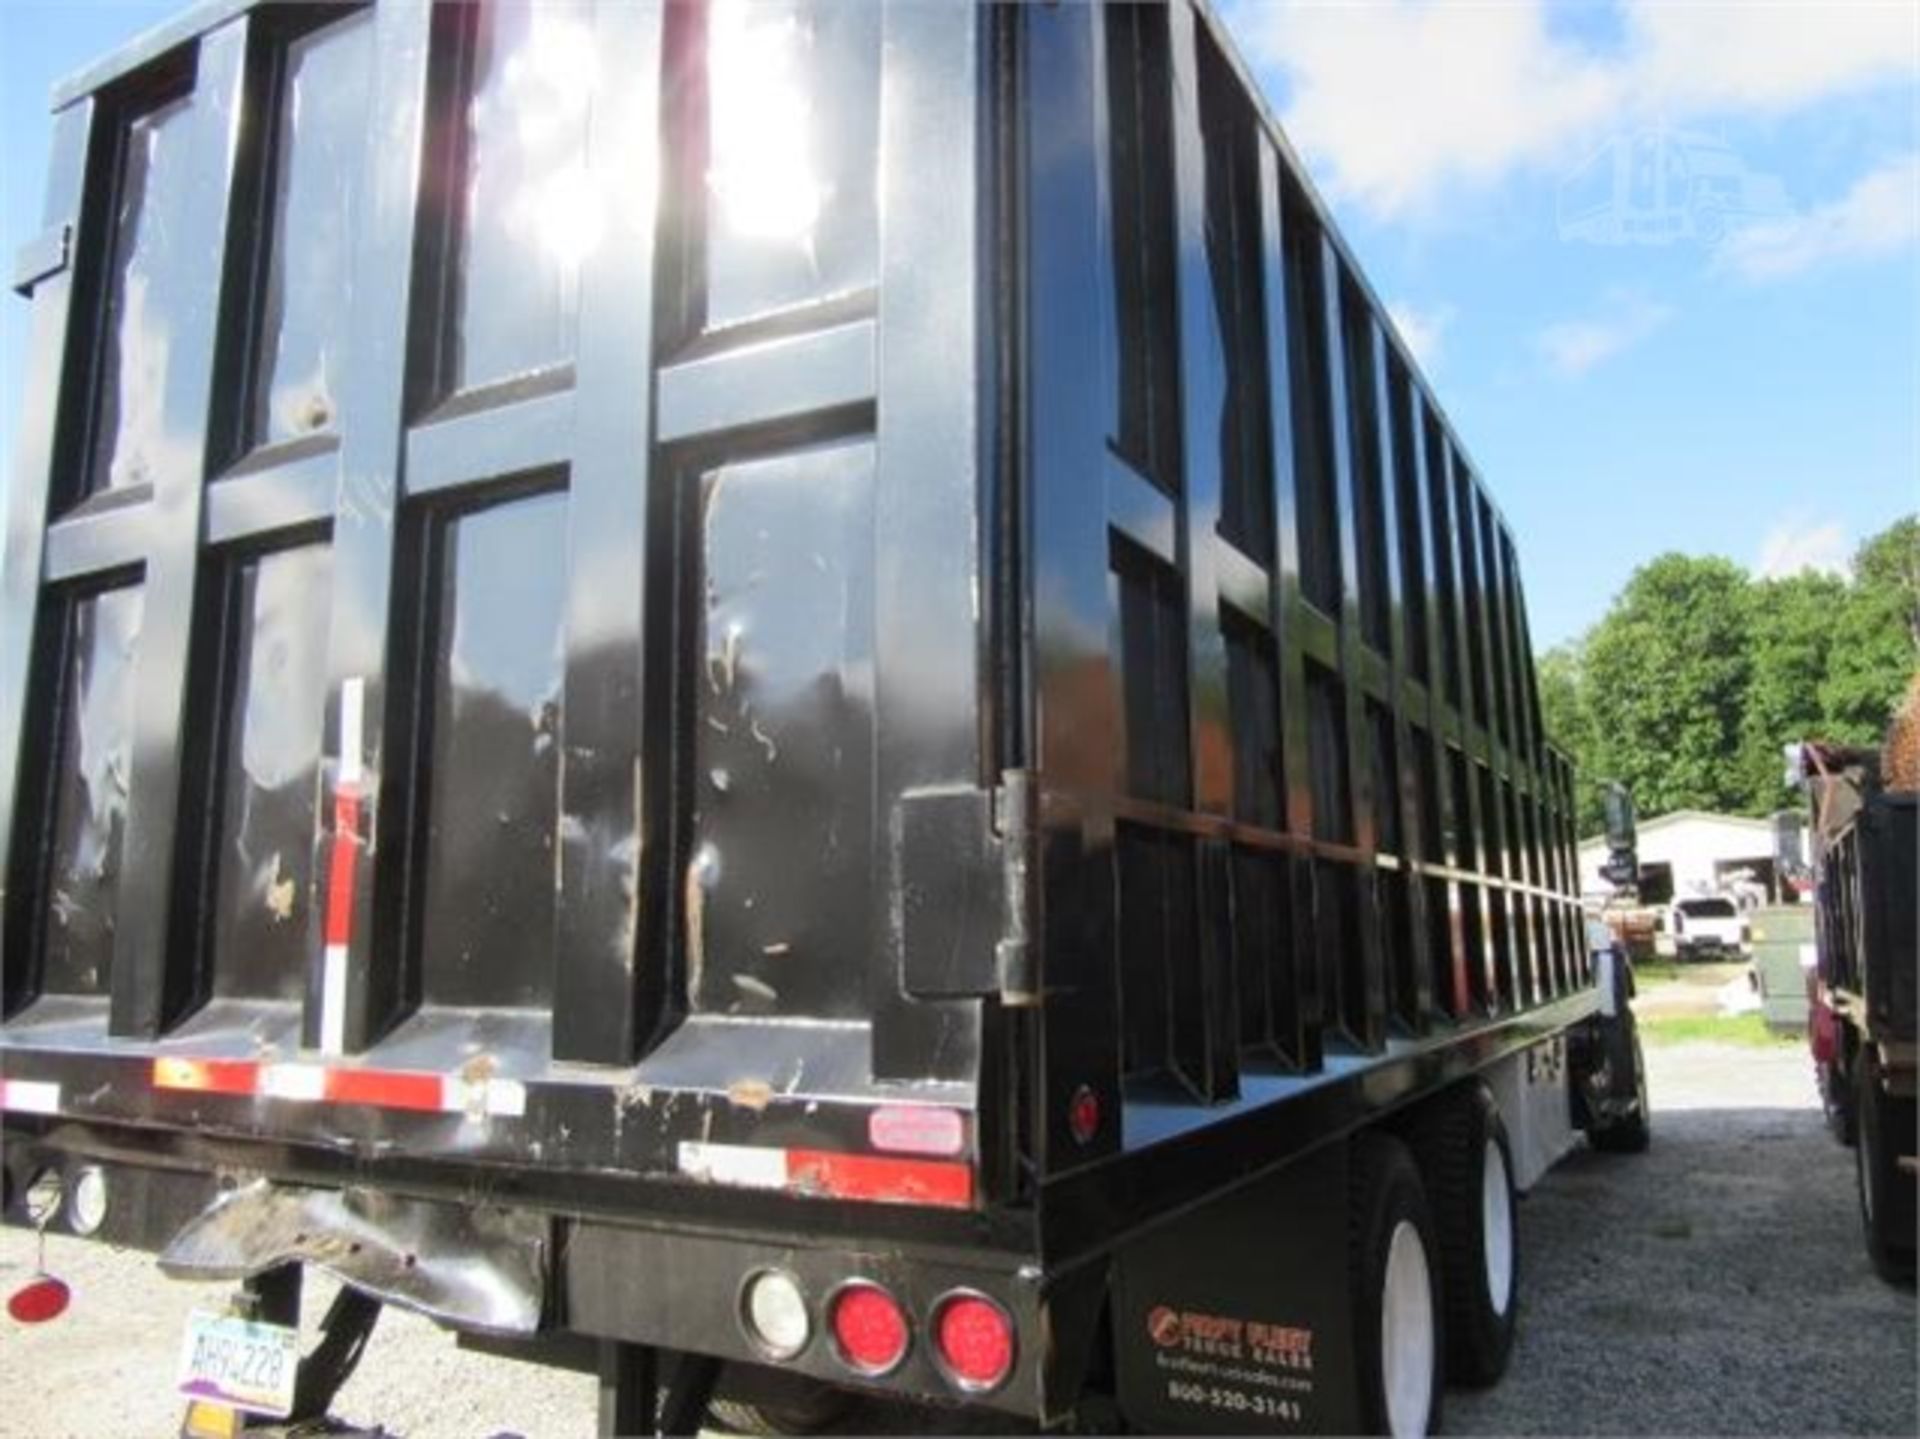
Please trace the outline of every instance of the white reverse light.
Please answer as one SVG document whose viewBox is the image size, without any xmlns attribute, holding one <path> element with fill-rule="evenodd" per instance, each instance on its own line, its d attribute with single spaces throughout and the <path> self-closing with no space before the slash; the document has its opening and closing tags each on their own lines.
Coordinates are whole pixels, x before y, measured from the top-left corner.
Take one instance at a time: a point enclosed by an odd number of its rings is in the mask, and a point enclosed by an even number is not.
<svg viewBox="0 0 1920 1439">
<path fill-rule="evenodd" d="M 803 1293 L 794 1277 L 782 1270 L 762 1270 L 748 1280 L 742 1295 L 742 1321 L 750 1337 L 769 1357 L 782 1360 L 794 1357 L 806 1346 L 811 1334 L 811 1321 Z"/>
</svg>

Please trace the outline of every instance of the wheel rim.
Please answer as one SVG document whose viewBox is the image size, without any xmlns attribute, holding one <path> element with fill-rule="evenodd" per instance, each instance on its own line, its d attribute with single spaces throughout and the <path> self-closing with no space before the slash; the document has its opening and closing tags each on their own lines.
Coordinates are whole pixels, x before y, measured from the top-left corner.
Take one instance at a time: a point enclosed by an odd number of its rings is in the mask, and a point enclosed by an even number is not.
<svg viewBox="0 0 1920 1439">
<path fill-rule="evenodd" d="M 1484 1147 L 1482 1187 L 1482 1234 L 1487 1292 L 1493 1312 L 1500 1317 L 1505 1315 L 1511 1302 L 1514 1270 L 1514 1249 L 1513 1214 L 1507 1164 L 1504 1152 L 1494 1139 L 1488 1138 Z"/>
<path fill-rule="evenodd" d="M 1417 1228 L 1406 1219 L 1396 1223 L 1389 1245 L 1382 1295 L 1381 1367 L 1389 1431 L 1394 1436 L 1424 1435 L 1431 1407 L 1435 1346 L 1432 1286 L 1426 1246 Z"/>
</svg>

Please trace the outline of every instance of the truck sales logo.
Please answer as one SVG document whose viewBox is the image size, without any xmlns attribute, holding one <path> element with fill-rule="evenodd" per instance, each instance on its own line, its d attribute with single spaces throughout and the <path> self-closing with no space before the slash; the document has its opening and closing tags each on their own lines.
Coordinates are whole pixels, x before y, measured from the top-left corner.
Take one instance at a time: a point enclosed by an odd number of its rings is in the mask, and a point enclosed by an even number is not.
<svg viewBox="0 0 1920 1439">
<path fill-rule="evenodd" d="M 1282 1368 L 1311 1371 L 1313 1335 L 1312 1329 L 1253 1321 L 1162 1305 L 1149 1310 L 1146 1321 L 1148 1336 L 1158 1348 L 1212 1358 L 1252 1362 Z"/>
</svg>

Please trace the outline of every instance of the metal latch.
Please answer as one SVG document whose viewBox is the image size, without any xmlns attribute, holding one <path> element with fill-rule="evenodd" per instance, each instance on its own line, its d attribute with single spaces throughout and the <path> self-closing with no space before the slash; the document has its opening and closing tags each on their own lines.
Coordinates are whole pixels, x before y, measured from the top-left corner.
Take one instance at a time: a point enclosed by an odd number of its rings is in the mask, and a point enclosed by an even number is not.
<svg viewBox="0 0 1920 1439">
<path fill-rule="evenodd" d="M 1030 771 L 1006 771 L 993 792 L 968 785 L 917 790 L 902 796 L 893 817 L 893 930 L 899 949 L 905 992 L 920 998 L 995 996 L 1011 1007 L 1040 1003 L 1037 786 Z"/>
<path fill-rule="evenodd" d="M 1003 904 L 1003 934 L 996 946 L 996 976 L 1002 1003 L 1012 1006 L 1036 1006 L 1041 1000 L 1038 959 L 1037 788 L 1031 771 L 1010 770 L 1003 773 L 1002 784 L 995 797 L 995 828 L 1000 840 Z"/>
<path fill-rule="evenodd" d="M 16 254 L 13 282 L 14 291 L 22 297 L 30 297 L 34 288 L 39 282 L 65 270 L 70 262 L 72 224 L 63 223 L 50 229 L 23 245 Z"/>
</svg>

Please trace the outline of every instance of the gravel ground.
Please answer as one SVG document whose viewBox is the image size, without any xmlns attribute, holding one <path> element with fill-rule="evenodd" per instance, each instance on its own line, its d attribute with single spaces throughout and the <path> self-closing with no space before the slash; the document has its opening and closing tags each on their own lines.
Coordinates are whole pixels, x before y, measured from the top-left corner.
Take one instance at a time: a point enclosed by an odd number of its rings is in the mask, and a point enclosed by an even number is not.
<svg viewBox="0 0 1920 1439">
<path fill-rule="evenodd" d="M 1614 1156 L 1578 1149 L 1525 1200 L 1520 1213 L 1523 1312 L 1509 1376 L 1491 1392 L 1449 1395 L 1449 1431 L 1493 1434 L 1916 1434 L 1916 1295 L 1884 1285 L 1872 1272 L 1861 1245 L 1851 1155 L 1828 1137 L 1804 1050 L 1797 1045 L 1760 1049 L 1693 1044 L 1648 1050 L 1655 1140 L 1645 1156 Z"/>
<path fill-rule="evenodd" d="M 1492 1392 L 1448 1396 L 1448 1430 L 1483 1434 L 1915 1434 L 1916 1298 L 1874 1278 L 1860 1247 L 1849 1157 L 1825 1135 L 1802 1050 L 1692 1045 L 1649 1051 L 1656 1137 L 1649 1155 L 1617 1158 L 1577 1150 L 1521 1207 L 1523 1320 L 1510 1376 Z M 0 1319 L 0 1435 L 173 1435 L 181 1412 L 169 1392 L 185 1315 L 196 1303 L 217 1304 L 219 1292 L 163 1280 L 147 1259 L 51 1236 L 47 1264 L 74 1286 L 74 1307 L 62 1322 L 30 1330 Z M 426 1321 L 390 1312 L 335 1411 L 406 1436 L 567 1436 L 593 1432 L 592 1381 L 465 1353 Z M 0 1289 L 11 1290 L 34 1266 L 31 1236 L 0 1230 Z M 309 1321 L 328 1297 L 324 1284 L 309 1283 Z"/>
</svg>

